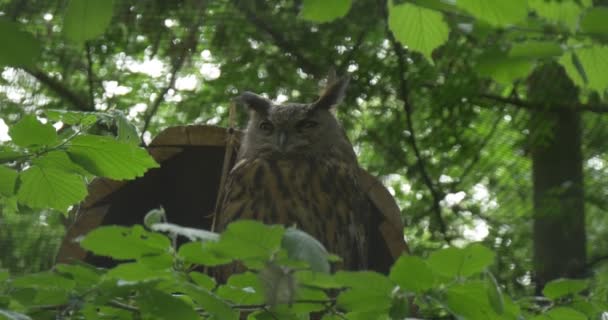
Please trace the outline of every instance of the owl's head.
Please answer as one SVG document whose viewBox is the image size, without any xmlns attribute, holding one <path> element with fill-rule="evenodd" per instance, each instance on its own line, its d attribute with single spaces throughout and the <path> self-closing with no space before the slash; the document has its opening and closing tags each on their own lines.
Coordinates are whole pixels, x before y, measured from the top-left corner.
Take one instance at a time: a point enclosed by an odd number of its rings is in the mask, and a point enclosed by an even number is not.
<svg viewBox="0 0 608 320">
<path fill-rule="evenodd" d="M 345 156 L 354 157 L 352 147 L 332 111 L 343 99 L 350 78 L 345 77 L 329 84 L 317 101 L 310 103 L 294 103 L 276 104 L 270 100 L 250 92 L 244 92 L 238 100 L 248 107 L 250 111 L 249 121 L 238 158 L 246 158 L 269 157 L 285 158 L 307 156 L 317 156 L 329 154 L 341 153 Z"/>
</svg>

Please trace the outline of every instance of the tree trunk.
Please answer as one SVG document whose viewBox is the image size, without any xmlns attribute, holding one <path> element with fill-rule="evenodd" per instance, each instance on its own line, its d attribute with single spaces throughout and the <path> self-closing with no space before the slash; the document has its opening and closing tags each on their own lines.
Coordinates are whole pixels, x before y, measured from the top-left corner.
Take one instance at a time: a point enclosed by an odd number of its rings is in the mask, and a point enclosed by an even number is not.
<svg viewBox="0 0 608 320">
<path fill-rule="evenodd" d="M 534 219 L 533 233 L 534 249 L 534 264 L 536 291 L 539 294 L 546 283 L 560 277 L 581 277 L 586 259 L 586 243 L 583 186 L 581 135 L 581 113 L 571 110 L 552 111 L 550 103 L 545 106 L 546 111 L 532 112 L 530 128 L 533 179 Z M 537 101 L 569 102 L 574 103 L 578 98 L 577 90 L 559 65 L 550 64 L 540 68 L 532 74 L 529 80 L 529 90 L 530 98 Z"/>
</svg>

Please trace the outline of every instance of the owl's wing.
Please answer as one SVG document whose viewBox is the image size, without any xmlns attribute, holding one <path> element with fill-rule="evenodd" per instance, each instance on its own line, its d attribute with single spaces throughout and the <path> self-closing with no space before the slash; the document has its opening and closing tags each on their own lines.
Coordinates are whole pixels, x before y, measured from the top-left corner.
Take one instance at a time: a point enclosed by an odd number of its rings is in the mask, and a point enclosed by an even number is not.
<svg viewBox="0 0 608 320">
<path fill-rule="evenodd" d="M 391 195 L 379 180 L 361 168 L 359 171 L 359 183 L 372 205 L 371 206 L 369 245 L 369 263 L 370 269 L 387 273 L 394 262 L 401 254 L 410 252 L 403 235 L 404 224 L 401 219 L 401 213 L 394 199 Z"/>
</svg>

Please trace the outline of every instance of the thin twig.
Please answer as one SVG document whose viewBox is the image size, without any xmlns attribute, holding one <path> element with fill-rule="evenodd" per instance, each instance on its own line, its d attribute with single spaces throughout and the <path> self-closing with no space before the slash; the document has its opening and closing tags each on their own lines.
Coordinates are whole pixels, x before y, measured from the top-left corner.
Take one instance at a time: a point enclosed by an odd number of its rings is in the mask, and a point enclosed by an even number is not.
<svg viewBox="0 0 608 320">
<path fill-rule="evenodd" d="M 387 5 L 385 0 L 379 0 L 385 24 L 385 31 L 388 38 L 391 43 L 394 52 L 397 58 L 399 86 L 398 91 L 399 96 L 403 103 L 403 107 L 406 118 L 406 123 L 409 133 L 407 138 L 417 160 L 417 164 L 419 171 L 424 183 L 430 191 L 432 198 L 432 208 L 439 227 L 439 231 L 443 234 L 445 240 L 449 243 L 450 239 L 447 233 L 447 227 L 441 213 L 441 207 L 440 202 L 443 198 L 443 192 L 437 189 L 426 169 L 425 162 L 419 149 L 412 117 L 413 109 L 412 102 L 409 98 L 409 85 L 405 77 L 407 71 L 406 62 L 406 58 L 407 52 L 396 39 L 388 25 L 388 18 Z"/>
<path fill-rule="evenodd" d="M 89 89 L 89 105 L 91 110 L 95 109 L 94 88 L 93 62 L 90 43 L 86 41 L 85 47 L 87 62 L 87 77 Z"/>
</svg>

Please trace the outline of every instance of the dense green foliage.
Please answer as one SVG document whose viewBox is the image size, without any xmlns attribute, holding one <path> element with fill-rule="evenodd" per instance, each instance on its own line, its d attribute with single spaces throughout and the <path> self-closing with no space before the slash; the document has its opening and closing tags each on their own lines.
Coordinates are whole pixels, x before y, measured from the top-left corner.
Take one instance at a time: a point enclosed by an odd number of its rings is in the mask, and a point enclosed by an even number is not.
<svg viewBox="0 0 608 320">
<path fill-rule="evenodd" d="M 402 317 L 408 312 L 408 298 L 414 295 L 424 317 L 447 317 L 450 313 L 468 319 L 506 318 L 595 319 L 608 308 L 607 244 L 608 228 L 608 116 L 607 94 L 608 84 L 608 2 L 585 0 L 538 0 L 374 1 L 370 0 L 222 1 L 0 0 L 0 130 L 0 141 L 0 267 L 11 270 L 0 274 L 0 317 L 20 319 L 16 311 L 36 318 L 53 317 L 96 318 L 101 314 L 123 318 L 154 315 L 161 318 L 209 316 L 222 319 L 234 317 L 234 310 L 255 310 L 260 318 L 272 318 L 269 312 L 302 313 L 323 310 L 348 313 L 347 318 Z M 238 235 L 259 237 L 260 228 L 270 228 L 258 248 L 228 232 L 216 243 L 211 235 L 202 246 L 196 241 L 177 248 L 165 236 L 137 227 L 129 229 L 104 228 L 81 243 L 87 250 L 129 261 L 107 271 L 80 265 L 50 267 L 63 228 L 60 222 L 65 213 L 86 196 L 86 182 L 95 176 L 132 180 L 157 164 L 138 146 L 167 126 L 188 123 L 228 124 L 227 109 L 232 98 L 241 90 L 259 91 L 274 99 L 312 99 L 317 91 L 317 83 L 331 67 L 353 76 L 346 102 L 337 112 L 355 146 L 362 166 L 382 178 L 401 206 L 406 227 L 404 231 L 413 255 L 399 259 L 388 276 L 366 273 L 311 274 L 294 267 L 280 250 L 283 228 L 237 224 Z M 584 280 L 557 280 L 544 287 L 543 297 L 533 297 L 532 234 L 533 203 L 530 150 L 553 140 L 553 124 L 530 114 L 566 110 L 581 112 L 587 257 Z M 535 73 L 550 65 L 566 73 L 543 75 L 576 85 L 578 102 L 561 101 L 559 97 L 528 92 Z M 257 273 L 233 277 L 227 284 L 217 287 L 212 279 L 191 269 L 195 265 L 208 266 L 238 258 Z M 128 236 L 133 248 L 119 246 Z M 307 261 L 317 269 L 326 262 Z M 336 288 L 351 288 L 335 296 Z"/>
</svg>

